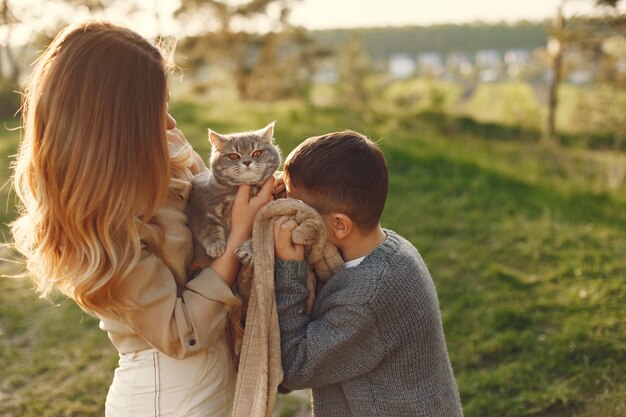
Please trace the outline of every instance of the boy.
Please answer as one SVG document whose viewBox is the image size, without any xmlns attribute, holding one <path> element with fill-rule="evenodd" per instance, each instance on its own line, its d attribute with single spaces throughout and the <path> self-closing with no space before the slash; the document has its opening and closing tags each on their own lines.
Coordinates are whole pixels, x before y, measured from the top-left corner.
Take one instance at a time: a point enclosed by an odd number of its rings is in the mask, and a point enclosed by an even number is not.
<svg viewBox="0 0 626 417">
<path fill-rule="evenodd" d="M 460 400 L 447 352 L 435 288 L 426 266 L 415 248 L 407 241 L 392 231 L 382 229 L 379 222 L 388 191 L 388 174 L 385 159 L 380 149 L 366 137 L 353 131 L 343 131 L 307 139 L 290 154 L 285 162 L 284 179 L 288 197 L 299 199 L 312 206 L 322 215 L 327 225 L 329 240 L 339 249 L 346 266 L 328 281 L 318 293 L 312 312 L 307 314 L 306 265 L 303 246 L 292 244 L 291 232 L 296 225 L 295 221 L 285 216 L 277 220 L 274 227 L 276 260 L 275 275 L 284 377 L 282 385 L 289 390 L 312 388 L 313 414 L 318 417 L 333 416 L 404 416 L 453 417 L 463 416 Z"/>
</svg>

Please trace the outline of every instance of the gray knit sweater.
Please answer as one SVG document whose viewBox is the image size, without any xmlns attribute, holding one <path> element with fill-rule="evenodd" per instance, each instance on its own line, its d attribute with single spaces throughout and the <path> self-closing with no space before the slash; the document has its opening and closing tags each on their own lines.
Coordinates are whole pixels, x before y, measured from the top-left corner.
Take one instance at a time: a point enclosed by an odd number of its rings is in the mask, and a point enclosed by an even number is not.
<svg viewBox="0 0 626 417">
<path fill-rule="evenodd" d="M 392 231 L 386 230 L 387 239 L 357 266 L 342 270 L 330 279 L 319 292 L 311 315 L 306 314 L 306 276 L 307 266 L 305 262 L 277 260 L 275 269 L 277 298 L 284 375 L 283 386 L 288 389 L 312 388 L 313 414 L 318 417 L 335 416 L 408 416 L 453 417 L 463 416 L 460 399 L 447 352 L 435 288 L 427 268 L 419 254 L 412 244 Z"/>
</svg>

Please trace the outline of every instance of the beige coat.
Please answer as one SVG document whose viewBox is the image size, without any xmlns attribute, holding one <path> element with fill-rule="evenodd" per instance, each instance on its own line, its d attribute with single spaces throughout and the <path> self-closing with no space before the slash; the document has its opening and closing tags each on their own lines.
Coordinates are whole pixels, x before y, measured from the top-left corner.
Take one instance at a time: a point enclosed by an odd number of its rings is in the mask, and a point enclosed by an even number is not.
<svg viewBox="0 0 626 417">
<path fill-rule="evenodd" d="M 129 353 L 154 348 L 174 358 L 183 358 L 209 348 L 222 338 L 231 308 L 239 302 L 223 279 L 208 267 L 193 279 L 187 282 L 186 273 L 192 260 L 192 238 L 184 212 L 191 186 L 191 177 L 207 167 L 195 152 L 189 155 L 188 168 L 172 182 L 167 199 L 156 214 L 156 221 L 161 227 L 141 222 L 139 226 L 139 234 L 143 244 L 141 259 L 123 280 L 122 291 L 140 307 L 132 312 L 120 312 L 119 320 L 100 316 L 100 328 L 108 332 L 109 337 L 120 353 Z M 180 151 L 187 143 L 181 132 L 174 130 L 168 136 L 172 153 Z"/>
</svg>

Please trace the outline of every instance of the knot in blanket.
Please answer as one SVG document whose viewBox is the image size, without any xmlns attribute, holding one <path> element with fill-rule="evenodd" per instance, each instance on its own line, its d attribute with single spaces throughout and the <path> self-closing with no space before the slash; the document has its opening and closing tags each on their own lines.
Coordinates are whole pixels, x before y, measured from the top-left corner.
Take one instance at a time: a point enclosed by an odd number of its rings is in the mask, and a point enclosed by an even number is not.
<svg viewBox="0 0 626 417">
<path fill-rule="evenodd" d="M 270 203 L 261 209 L 255 220 L 255 224 L 268 221 L 272 224 L 269 231 L 273 231 L 273 220 L 283 215 L 292 215 L 298 225 L 292 232 L 292 242 L 305 246 L 305 258 L 310 267 L 315 273 L 316 278 L 324 282 L 328 280 L 336 270 L 343 265 L 343 261 L 335 246 L 327 242 L 327 230 L 323 219 L 316 210 L 300 200 L 288 199 L 281 199 Z M 272 236 L 272 247 L 273 245 L 273 234 Z"/>
</svg>

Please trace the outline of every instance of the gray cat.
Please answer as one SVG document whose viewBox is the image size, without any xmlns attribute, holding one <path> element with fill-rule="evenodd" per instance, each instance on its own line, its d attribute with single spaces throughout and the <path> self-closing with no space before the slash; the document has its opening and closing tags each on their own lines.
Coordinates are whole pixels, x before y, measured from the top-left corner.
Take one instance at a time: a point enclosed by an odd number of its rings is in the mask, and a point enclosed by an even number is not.
<svg viewBox="0 0 626 417">
<path fill-rule="evenodd" d="M 188 218 L 188 223 L 194 238 L 195 265 L 206 266 L 206 262 L 224 253 L 230 226 L 232 204 L 240 184 L 251 184 L 253 194 L 257 193 L 261 185 L 279 168 L 281 161 L 280 148 L 273 142 L 274 121 L 264 128 L 259 130 L 223 135 L 209 129 L 209 139 L 212 145 L 210 160 L 210 170 L 196 175 L 192 180 L 192 187 L 186 211 Z M 250 241 L 243 247 L 238 249 L 236 253 L 244 264 L 252 264 Z"/>
<path fill-rule="evenodd" d="M 209 129 L 209 139 L 212 145 L 209 170 L 196 175 L 192 180 L 192 186 L 186 210 L 188 225 L 192 232 L 194 243 L 194 267 L 207 267 L 212 259 L 223 254 L 226 246 L 226 241 L 230 228 L 230 220 L 233 202 L 239 186 L 243 184 L 252 184 L 252 193 L 256 194 L 262 185 L 279 168 L 281 161 L 280 150 L 273 139 L 274 121 L 264 128 L 254 131 L 222 135 Z M 242 302 L 240 306 L 233 309 L 229 315 L 229 333 L 234 349 L 235 355 L 239 355 L 242 343 L 246 316 L 253 275 L 253 260 L 251 239 L 234 252 L 243 264 L 232 289 L 240 296 Z M 237 356 L 233 356 L 236 364 L 238 361 Z"/>
</svg>

